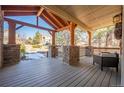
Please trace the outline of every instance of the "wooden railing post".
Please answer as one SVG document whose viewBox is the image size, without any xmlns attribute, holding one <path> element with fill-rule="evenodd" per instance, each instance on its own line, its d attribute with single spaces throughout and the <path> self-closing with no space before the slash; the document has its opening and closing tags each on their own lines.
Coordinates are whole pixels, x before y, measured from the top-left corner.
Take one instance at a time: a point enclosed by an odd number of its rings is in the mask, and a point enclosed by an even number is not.
<svg viewBox="0 0 124 93">
<path fill-rule="evenodd" d="M 8 22 L 9 26 L 9 39 L 8 37 L 9 41 L 8 39 L 8 44 L 16 44 L 16 36 L 15 32 L 16 28 L 16 24 L 12 22 Z"/>
</svg>

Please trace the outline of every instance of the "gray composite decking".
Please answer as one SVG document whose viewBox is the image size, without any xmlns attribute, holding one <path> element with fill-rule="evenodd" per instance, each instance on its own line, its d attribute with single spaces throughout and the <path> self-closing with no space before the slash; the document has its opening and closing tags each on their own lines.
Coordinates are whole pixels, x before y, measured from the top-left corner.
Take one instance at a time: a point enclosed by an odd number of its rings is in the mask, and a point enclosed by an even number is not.
<svg viewBox="0 0 124 93">
<path fill-rule="evenodd" d="M 114 86 L 112 87 L 119 86 L 120 84 L 120 72 L 117 73 L 115 69 L 105 68 L 102 72 L 100 69 L 98 65 L 92 65 L 92 59 L 88 57 L 84 57 L 86 58 L 81 58 L 79 66 L 71 66 L 67 64 L 63 63 L 61 59 L 54 59 L 44 58 L 40 60 L 28 60 L 22 61 L 19 63 L 18 64 L 0 69 L 0 86 L 3 87 L 57 87 L 80 87 L 105 87 Z"/>
</svg>

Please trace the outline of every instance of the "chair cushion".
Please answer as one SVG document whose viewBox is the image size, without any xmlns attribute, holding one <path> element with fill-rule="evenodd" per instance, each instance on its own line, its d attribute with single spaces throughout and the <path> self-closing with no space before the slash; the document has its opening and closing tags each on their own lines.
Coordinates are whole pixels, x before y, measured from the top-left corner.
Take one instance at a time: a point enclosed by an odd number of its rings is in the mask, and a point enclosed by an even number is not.
<svg viewBox="0 0 124 93">
<path fill-rule="evenodd" d="M 117 57 L 116 53 L 102 53 L 102 57 Z"/>
</svg>

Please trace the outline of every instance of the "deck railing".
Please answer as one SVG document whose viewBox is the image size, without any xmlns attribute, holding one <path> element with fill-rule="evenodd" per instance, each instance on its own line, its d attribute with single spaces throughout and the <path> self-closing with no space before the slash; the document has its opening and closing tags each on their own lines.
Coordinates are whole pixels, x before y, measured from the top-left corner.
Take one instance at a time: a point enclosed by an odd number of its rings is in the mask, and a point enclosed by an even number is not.
<svg viewBox="0 0 124 93">
<path fill-rule="evenodd" d="M 94 53 L 106 52 L 110 52 L 114 53 L 115 52 L 120 53 L 120 48 L 116 48 L 108 47 L 94 47 L 93 50 L 94 48 Z"/>
<path fill-rule="evenodd" d="M 120 48 L 116 48 L 108 47 L 93 47 L 93 52 L 94 54 L 98 54 L 102 52 L 107 52 L 114 53 L 117 52 L 115 53 L 120 53 Z M 63 47 L 62 46 L 58 46 L 58 57 L 62 57 L 63 53 Z M 85 56 L 85 47 L 80 47 L 80 52 L 79 50 L 80 54 L 80 58 L 81 57 Z"/>
</svg>

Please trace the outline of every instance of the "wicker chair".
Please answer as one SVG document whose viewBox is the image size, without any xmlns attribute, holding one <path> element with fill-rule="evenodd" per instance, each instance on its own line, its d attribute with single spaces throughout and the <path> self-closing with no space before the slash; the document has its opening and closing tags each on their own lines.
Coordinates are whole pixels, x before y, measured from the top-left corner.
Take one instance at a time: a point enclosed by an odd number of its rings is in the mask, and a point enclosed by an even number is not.
<svg viewBox="0 0 124 93">
<path fill-rule="evenodd" d="M 93 55 L 93 64 L 97 63 L 98 64 L 101 66 L 101 70 L 103 70 L 103 67 L 116 67 L 116 71 L 118 72 L 119 56 L 119 54 L 115 53 L 107 53 L 107 55 L 102 54 L 100 55 Z M 115 56 L 110 56 L 113 55 Z"/>
</svg>

